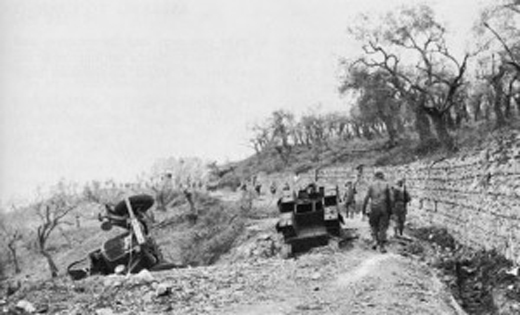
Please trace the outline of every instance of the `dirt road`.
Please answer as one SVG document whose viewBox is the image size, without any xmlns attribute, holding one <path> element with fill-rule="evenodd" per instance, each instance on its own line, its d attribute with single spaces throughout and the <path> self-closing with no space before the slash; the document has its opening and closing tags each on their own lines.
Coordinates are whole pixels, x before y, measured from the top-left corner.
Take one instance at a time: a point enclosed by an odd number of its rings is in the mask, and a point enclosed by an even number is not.
<svg viewBox="0 0 520 315">
<path fill-rule="evenodd" d="M 250 219 L 243 239 L 237 240 L 237 247 L 219 263 L 212 266 L 165 271 L 151 274 L 124 276 L 94 277 L 73 283 L 67 279 L 60 279 L 35 286 L 15 295 L 10 302 L 15 303 L 22 298 L 38 307 L 46 307 L 51 314 L 184 314 L 273 315 L 324 314 L 464 314 L 452 298 L 449 292 L 424 263 L 398 254 L 401 246 L 395 241 L 389 246 L 389 253 L 383 254 L 370 249 L 368 223 L 359 218 L 347 220 L 346 227 L 357 230 L 359 238 L 338 248 L 330 246 L 317 248 L 291 259 L 282 259 L 276 249 L 280 240 L 274 229 L 276 218 Z"/>
<path fill-rule="evenodd" d="M 249 315 L 272 314 L 415 314 L 465 314 L 452 298 L 448 290 L 425 264 L 398 254 L 401 246 L 398 242 L 391 242 L 388 253 L 382 254 L 370 248 L 368 223 L 359 218 L 347 220 L 345 227 L 356 230 L 359 235 L 357 240 L 342 245 L 339 249 L 329 246 L 314 249 L 293 259 L 282 260 L 278 254 L 267 258 L 261 257 L 272 248 L 270 242 L 280 242 L 274 230 L 275 218 L 249 221 L 247 238 L 239 241 L 240 245 L 222 262 L 214 266 L 163 274 L 160 280 L 173 284 L 170 296 L 158 299 L 154 311 L 169 314 L 240 314 Z M 190 293 L 186 299 L 186 291 Z"/>
<path fill-rule="evenodd" d="M 360 239 L 337 250 L 327 247 L 314 250 L 310 253 L 299 256 L 295 259 L 281 262 L 276 259 L 265 263 L 266 270 L 261 271 L 267 278 L 255 282 L 262 285 L 261 294 L 248 294 L 247 298 L 233 305 L 229 305 L 215 314 L 342 314 L 464 314 L 441 282 L 437 279 L 429 268 L 422 263 L 395 253 L 400 248 L 397 243 L 391 244 L 389 253 L 384 254 L 371 250 L 368 245 L 369 231 L 366 222 L 359 219 L 347 220 L 347 225 L 351 228 L 358 228 Z"/>
</svg>

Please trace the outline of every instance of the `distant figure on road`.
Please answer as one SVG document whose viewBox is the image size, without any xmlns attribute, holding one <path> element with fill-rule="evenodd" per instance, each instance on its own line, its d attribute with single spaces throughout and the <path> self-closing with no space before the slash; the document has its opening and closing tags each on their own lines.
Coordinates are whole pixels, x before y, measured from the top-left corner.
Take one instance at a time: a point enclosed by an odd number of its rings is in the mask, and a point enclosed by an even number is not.
<svg viewBox="0 0 520 315">
<path fill-rule="evenodd" d="M 255 190 L 258 195 L 262 194 L 261 193 L 261 189 L 262 185 L 259 183 L 258 182 L 255 186 Z"/>
<path fill-rule="evenodd" d="M 393 206 L 392 217 L 395 223 L 394 232 L 396 236 L 403 236 L 404 225 L 406 220 L 407 210 L 407 203 L 409 203 L 411 199 L 409 194 L 405 188 L 405 179 L 400 179 L 396 182 L 396 186 L 392 187 Z"/>
<path fill-rule="evenodd" d="M 352 217 L 353 219 L 355 212 L 355 205 L 356 207 L 355 200 L 355 194 L 357 193 L 355 188 L 353 185 L 352 181 L 347 181 L 345 185 L 346 189 L 345 193 L 344 194 L 345 210 L 346 214 L 346 218 Z"/>
<path fill-rule="evenodd" d="M 284 185 L 283 190 L 282 188 L 283 196 L 286 197 L 290 197 L 292 194 L 291 189 L 289 183 L 286 182 Z"/>
<path fill-rule="evenodd" d="M 389 223 L 389 218 L 392 210 L 391 205 L 392 203 L 389 185 L 385 180 L 383 172 L 377 171 L 374 175 L 374 180 L 368 189 L 362 208 L 363 214 L 366 214 L 367 206 L 370 199 L 371 203 L 370 210 L 368 214 L 370 227 L 375 244 L 373 245 L 373 249 L 377 249 L 379 245 L 379 250 L 383 253 L 385 253 L 386 233 Z"/>
<path fill-rule="evenodd" d="M 276 182 L 272 182 L 270 187 L 270 191 L 272 195 L 276 194 L 277 188 L 276 184 L 274 183 Z"/>
</svg>

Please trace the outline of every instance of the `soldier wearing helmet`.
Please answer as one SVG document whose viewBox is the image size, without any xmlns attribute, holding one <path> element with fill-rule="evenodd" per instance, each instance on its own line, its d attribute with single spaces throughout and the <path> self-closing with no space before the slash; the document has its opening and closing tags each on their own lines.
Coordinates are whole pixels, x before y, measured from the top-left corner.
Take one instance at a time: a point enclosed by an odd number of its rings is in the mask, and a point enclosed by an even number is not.
<svg viewBox="0 0 520 315">
<path fill-rule="evenodd" d="M 393 206 L 392 217 L 395 223 L 394 230 L 394 236 L 403 236 L 404 225 L 406 220 L 407 210 L 407 203 L 410 203 L 411 198 L 405 187 L 405 179 L 399 179 L 394 187 L 392 187 Z"/>
<path fill-rule="evenodd" d="M 345 189 L 344 198 L 345 206 L 346 218 L 352 217 L 353 218 L 354 216 L 356 204 L 355 199 L 356 189 L 352 182 L 353 181 L 347 181 L 345 185 Z"/>
<path fill-rule="evenodd" d="M 370 200 L 370 211 L 368 214 L 371 231 L 374 241 L 373 250 L 378 248 L 382 253 L 386 252 L 385 246 L 386 240 L 386 232 L 388 228 L 390 215 L 392 208 L 391 206 L 392 202 L 389 184 L 385 180 L 384 175 L 380 170 L 374 173 L 374 180 L 370 185 L 364 200 L 362 211 L 364 215 L 367 214 L 367 207 Z"/>
</svg>

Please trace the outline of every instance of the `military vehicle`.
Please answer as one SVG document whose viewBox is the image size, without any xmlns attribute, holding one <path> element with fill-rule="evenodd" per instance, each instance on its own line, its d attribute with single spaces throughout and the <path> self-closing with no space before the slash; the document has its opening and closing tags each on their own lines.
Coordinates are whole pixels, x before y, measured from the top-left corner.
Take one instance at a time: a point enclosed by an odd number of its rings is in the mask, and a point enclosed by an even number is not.
<svg viewBox="0 0 520 315">
<path fill-rule="evenodd" d="M 96 274 L 105 275 L 116 273 L 136 273 L 144 269 L 154 271 L 174 268 L 179 266 L 165 262 L 162 257 L 161 253 L 153 238 L 149 236 L 149 228 L 145 219 L 145 213 L 154 205 L 154 197 L 147 195 L 134 195 L 118 203 L 115 207 L 105 206 L 106 210 L 105 214 L 99 214 L 99 219 L 101 222 L 101 229 L 105 231 L 111 230 L 112 226 L 117 226 L 126 230 L 121 234 L 104 242 L 100 248 L 89 253 L 87 257 L 69 265 L 67 269 L 69 275 L 72 279 L 77 280 Z"/>
<path fill-rule="evenodd" d="M 332 237 L 340 237 L 341 229 L 340 223 L 344 221 L 339 211 L 337 189 L 326 191 L 324 186 L 317 189 L 316 184 L 310 184 L 307 188 L 303 189 L 292 195 L 286 195 L 280 198 L 278 202 L 278 207 L 280 214 L 280 218 L 276 226 L 277 231 L 283 235 L 284 242 L 283 253 L 284 256 L 289 256 L 297 252 L 303 251 L 313 247 L 327 245 Z"/>
</svg>

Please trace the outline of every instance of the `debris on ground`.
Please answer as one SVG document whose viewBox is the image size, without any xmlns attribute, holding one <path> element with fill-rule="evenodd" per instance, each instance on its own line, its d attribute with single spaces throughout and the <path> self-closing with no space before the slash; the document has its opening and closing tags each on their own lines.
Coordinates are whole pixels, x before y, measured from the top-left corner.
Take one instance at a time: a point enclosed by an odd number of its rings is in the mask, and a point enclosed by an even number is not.
<svg viewBox="0 0 520 315">
<path fill-rule="evenodd" d="M 447 284 L 455 298 L 468 314 L 519 314 L 515 312 L 511 313 L 504 310 L 520 310 L 520 279 L 518 275 L 518 267 L 514 266 L 512 262 L 496 251 L 476 250 L 461 245 L 452 237 L 446 229 L 433 227 L 424 227 L 410 230 L 410 233 L 418 239 L 406 247 L 405 252 L 420 256 L 427 261 L 429 265 L 441 271 L 443 281 Z"/>
<path fill-rule="evenodd" d="M 32 313 L 36 312 L 36 308 L 33 305 L 33 304 L 25 300 L 20 300 L 16 305 L 16 309 L 21 310 L 28 313 Z"/>
<path fill-rule="evenodd" d="M 170 221 L 162 228 L 164 245 L 172 245 L 171 240 L 179 241 L 179 230 L 188 229 L 187 240 L 198 240 L 199 248 L 191 248 L 195 258 L 205 258 L 201 262 L 216 261 L 213 265 L 153 272 L 144 270 L 137 274 L 127 275 L 94 276 L 74 282 L 65 277 L 25 283 L 0 304 L 0 314 L 32 314 L 36 313 L 85 315 L 138 314 L 302 314 L 313 315 L 324 314 L 461 314 L 448 289 L 439 279 L 444 280 L 462 305 L 469 311 L 494 300 L 495 309 L 508 309 L 510 314 L 518 313 L 513 298 L 518 295 L 518 270 L 498 256 L 483 253 L 479 256 L 456 243 L 447 231 L 431 229 L 420 230 L 415 238 L 390 238 L 389 253 L 384 254 L 371 250 L 368 223 L 360 220 L 349 219 L 342 239 L 335 240 L 327 246 L 316 247 L 291 259 L 280 259 L 282 239 L 274 229 L 277 217 L 261 219 L 247 217 L 237 220 L 235 211 L 220 213 L 225 209 L 218 204 L 218 210 L 203 212 L 195 225 Z M 433 266 L 445 271 L 438 277 L 431 272 Z M 203 257 L 197 254 L 211 252 L 219 255 Z M 212 242 L 209 236 L 217 237 L 218 242 Z M 463 294 L 455 293 L 458 287 Z M 395 254 L 400 251 L 405 257 Z"/>
</svg>

